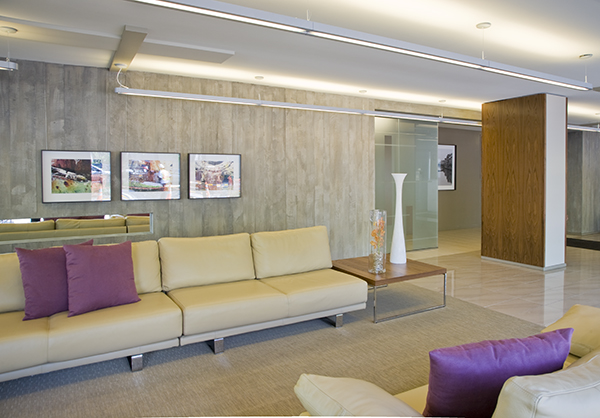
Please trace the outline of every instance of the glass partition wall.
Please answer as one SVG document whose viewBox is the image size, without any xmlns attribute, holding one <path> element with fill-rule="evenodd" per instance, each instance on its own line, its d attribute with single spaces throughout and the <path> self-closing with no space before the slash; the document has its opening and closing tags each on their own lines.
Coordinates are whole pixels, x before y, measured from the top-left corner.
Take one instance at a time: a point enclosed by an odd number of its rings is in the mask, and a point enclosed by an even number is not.
<svg viewBox="0 0 600 418">
<path fill-rule="evenodd" d="M 403 187 L 403 220 L 407 251 L 438 247 L 438 197 L 437 164 L 438 129 L 437 123 L 381 118 L 375 118 L 375 156 L 376 183 L 375 199 L 376 209 L 386 210 L 388 223 L 387 234 L 388 253 L 391 245 L 395 216 L 395 205 L 396 199 L 395 184 L 391 173 L 407 173 Z"/>
</svg>

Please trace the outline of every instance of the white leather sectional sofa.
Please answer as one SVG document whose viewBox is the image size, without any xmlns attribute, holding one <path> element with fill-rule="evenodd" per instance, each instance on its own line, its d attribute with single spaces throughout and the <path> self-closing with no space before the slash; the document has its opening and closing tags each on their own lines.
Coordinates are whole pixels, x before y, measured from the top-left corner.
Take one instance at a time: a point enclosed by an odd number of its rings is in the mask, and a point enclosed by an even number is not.
<svg viewBox="0 0 600 418">
<path fill-rule="evenodd" d="M 513 375 L 503 383 L 498 398 L 493 400 L 494 409 L 490 412 L 474 411 L 470 416 L 498 418 L 540 418 L 595 417 L 600 416 L 600 309 L 592 306 L 574 305 L 556 322 L 544 329 L 541 333 L 548 333 L 558 330 L 572 328 L 573 332 L 568 355 L 562 369 L 552 372 L 532 375 L 524 374 Z M 331 377 L 303 374 L 296 384 L 295 392 L 308 411 L 301 415 L 324 416 L 380 416 L 413 417 L 432 416 L 426 413 L 430 387 L 425 385 L 393 396 L 373 383 L 357 379 Z M 484 356 L 471 354 L 471 367 L 454 369 L 462 376 L 460 385 L 470 383 L 467 375 L 474 375 L 473 371 L 479 370 L 481 375 L 489 374 L 492 379 L 494 366 L 489 367 L 478 363 Z M 525 365 L 529 362 L 553 356 L 552 350 L 541 355 L 529 346 L 522 361 L 511 360 Z M 474 405 L 474 399 L 480 401 L 481 393 L 470 393 L 457 400 L 458 404 Z M 508 362 L 497 348 L 489 351 L 500 369 Z M 454 391 L 453 385 L 445 380 L 444 385 Z M 463 416 L 467 415 L 449 413 L 442 416 Z M 432 401 L 439 401 L 435 396 Z"/>
<path fill-rule="evenodd" d="M 158 241 L 132 242 L 133 267 L 139 302 L 101 309 L 70 317 L 64 312 L 41 318 L 23 321 L 25 301 L 17 253 L 0 254 L 0 381 L 126 356 L 131 358 L 133 371 L 142 368 L 142 353 L 204 341 L 210 342 L 216 354 L 224 350 L 223 337 L 318 318 L 335 317 L 336 326 L 341 326 L 343 313 L 366 308 L 367 286 L 364 281 L 331 269 L 331 257 L 326 227 L 319 226 L 294 230 L 193 238 L 162 238 Z"/>
</svg>

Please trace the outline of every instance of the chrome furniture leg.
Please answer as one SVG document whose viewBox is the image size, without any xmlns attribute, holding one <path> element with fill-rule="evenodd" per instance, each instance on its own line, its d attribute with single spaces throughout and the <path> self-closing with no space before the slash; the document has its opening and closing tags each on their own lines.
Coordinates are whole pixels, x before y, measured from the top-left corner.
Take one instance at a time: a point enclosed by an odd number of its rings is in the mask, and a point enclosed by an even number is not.
<svg viewBox="0 0 600 418">
<path fill-rule="evenodd" d="M 215 354 L 219 354 L 224 352 L 225 351 L 224 342 L 224 338 L 218 338 L 213 340 L 207 341 L 207 343 L 214 353 Z"/>
<path fill-rule="evenodd" d="M 339 328 L 343 326 L 343 313 L 339 314 L 337 314 L 334 316 L 321 318 L 324 320 L 330 323 L 336 327 L 337 328 Z"/>
<path fill-rule="evenodd" d="M 129 357 L 129 361 L 131 369 L 132 372 L 136 372 L 139 371 L 143 369 L 143 354 L 137 354 L 139 355 L 134 355 Z"/>
</svg>

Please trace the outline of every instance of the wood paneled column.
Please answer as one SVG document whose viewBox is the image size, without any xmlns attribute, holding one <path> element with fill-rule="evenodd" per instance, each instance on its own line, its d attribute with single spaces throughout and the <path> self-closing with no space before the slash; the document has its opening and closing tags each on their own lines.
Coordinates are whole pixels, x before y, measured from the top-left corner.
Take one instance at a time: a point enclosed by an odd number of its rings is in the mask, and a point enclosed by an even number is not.
<svg viewBox="0 0 600 418">
<path fill-rule="evenodd" d="M 539 94 L 487 103 L 482 108 L 482 256 L 485 257 L 549 269 L 565 266 L 566 213 L 566 98 L 547 94 Z"/>
</svg>

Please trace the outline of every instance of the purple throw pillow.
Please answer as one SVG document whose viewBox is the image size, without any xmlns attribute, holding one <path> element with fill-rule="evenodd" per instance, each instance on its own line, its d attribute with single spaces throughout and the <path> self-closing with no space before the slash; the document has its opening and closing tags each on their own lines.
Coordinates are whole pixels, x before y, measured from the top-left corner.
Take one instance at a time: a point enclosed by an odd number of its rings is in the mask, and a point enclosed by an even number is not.
<svg viewBox="0 0 600 418">
<path fill-rule="evenodd" d="M 424 416 L 457 416 L 469 418 L 491 417 L 495 409 L 498 397 L 505 381 L 512 376 L 535 375 L 550 373 L 562 368 L 569 352 L 573 328 L 568 328 L 540 334 L 525 338 L 480 342 L 430 351 L 430 369 L 429 386 Z"/>
<path fill-rule="evenodd" d="M 135 285 L 131 247 L 131 241 L 115 245 L 89 247 L 65 245 L 67 277 L 68 281 L 68 295 L 69 317 L 104 308 L 132 303 L 140 301 Z"/>
<path fill-rule="evenodd" d="M 57 313 L 68 310 L 68 300 L 66 258 L 64 249 L 60 247 L 53 247 L 44 249 L 32 250 L 16 248 L 16 252 L 18 256 L 25 297 L 25 315 L 23 320 L 30 320 L 50 316 Z M 78 245 L 92 246 L 93 239 Z"/>
</svg>

